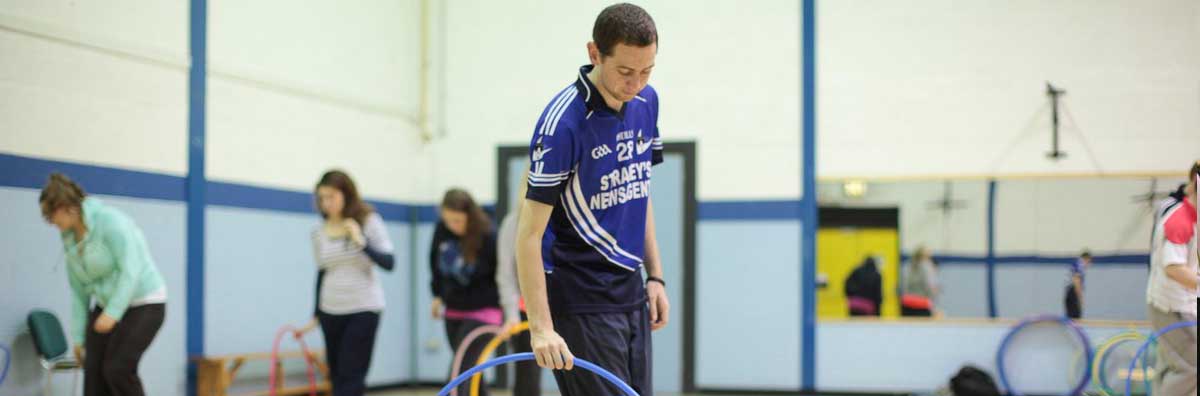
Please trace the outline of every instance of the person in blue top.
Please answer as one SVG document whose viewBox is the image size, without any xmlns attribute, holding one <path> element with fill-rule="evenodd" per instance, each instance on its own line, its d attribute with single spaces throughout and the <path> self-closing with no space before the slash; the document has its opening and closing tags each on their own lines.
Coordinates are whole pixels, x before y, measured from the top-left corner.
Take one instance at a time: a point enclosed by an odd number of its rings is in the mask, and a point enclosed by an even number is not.
<svg viewBox="0 0 1200 396">
<path fill-rule="evenodd" d="M 145 394 L 137 369 L 142 356 L 153 340 L 164 321 L 167 292 L 164 281 L 153 261 L 143 233 L 130 217 L 92 197 L 88 197 L 81 187 L 62 174 L 53 173 L 40 195 L 39 202 L 43 217 L 60 230 L 66 257 L 69 284 L 73 293 L 72 330 L 76 359 L 84 364 L 84 396 L 140 396 Z"/>
<path fill-rule="evenodd" d="M 664 159 L 657 123 L 659 106 L 657 93 L 647 83 L 655 63 L 658 37 L 653 19 L 643 8 L 625 3 L 608 6 L 597 17 L 587 49 L 591 63 L 578 69 L 573 82 L 553 97 L 540 116 L 531 139 L 528 189 L 521 210 L 516 248 L 520 287 L 530 321 L 531 345 L 540 367 L 553 369 L 560 390 L 564 396 L 619 394 L 619 390 L 591 373 L 572 371 L 575 355 L 613 372 L 642 395 L 651 395 L 651 330 L 659 330 L 668 324 L 669 308 L 654 229 L 650 191 L 651 167 Z M 550 245 L 543 255 L 543 240 Z"/>
<path fill-rule="evenodd" d="M 1091 266 L 1092 260 L 1091 252 L 1085 250 L 1080 255 L 1078 259 L 1071 264 L 1067 284 L 1064 300 L 1064 305 L 1067 316 L 1072 319 L 1080 319 L 1082 315 L 1084 296 L 1084 287 L 1085 271 Z"/>
</svg>

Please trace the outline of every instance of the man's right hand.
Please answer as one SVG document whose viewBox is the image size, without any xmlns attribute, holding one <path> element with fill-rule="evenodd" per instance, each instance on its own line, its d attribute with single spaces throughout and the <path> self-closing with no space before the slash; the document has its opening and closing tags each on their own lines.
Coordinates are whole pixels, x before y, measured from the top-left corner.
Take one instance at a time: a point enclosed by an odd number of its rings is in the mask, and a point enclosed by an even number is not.
<svg viewBox="0 0 1200 396">
<path fill-rule="evenodd" d="M 574 365 L 574 357 L 569 350 L 564 339 L 552 330 L 544 330 L 542 331 L 531 331 L 531 344 L 537 363 L 540 367 L 548 369 L 567 370 L 573 369 Z"/>
<path fill-rule="evenodd" d="M 82 366 L 84 362 L 84 353 L 85 353 L 83 345 L 74 345 L 74 356 L 77 362 Z"/>
</svg>

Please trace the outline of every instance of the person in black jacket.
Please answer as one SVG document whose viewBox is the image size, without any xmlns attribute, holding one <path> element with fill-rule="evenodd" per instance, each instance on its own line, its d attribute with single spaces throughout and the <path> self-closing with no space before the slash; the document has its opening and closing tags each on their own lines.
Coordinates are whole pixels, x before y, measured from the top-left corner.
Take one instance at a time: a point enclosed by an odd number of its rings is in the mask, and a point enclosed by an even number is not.
<svg viewBox="0 0 1200 396">
<path fill-rule="evenodd" d="M 882 278 L 879 271 L 876 258 L 872 257 L 867 257 L 860 266 L 853 270 L 845 282 L 845 292 L 851 316 L 879 316 L 882 300 Z"/>
<path fill-rule="evenodd" d="M 440 210 L 440 220 L 436 227 L 430 251 L 431 287 L 433 298 L 431 313 L 435 319 L 444 318 L 447 338 L 454 352 L 461 348 L 468 348 L 459 371 L 464 372 L 473 366 L 489 337 L 482 337 L 469 345 L 461 345 L 464 338 L 476 328 L 487 325 L 501 325 L 503 318 L 495 277 L 496 269 L 496 240 L 490 219 L 468 192 L 460 189 L 450 189 L 444 196 Z M 458 395 L 467 395 L 469 391 L 469 382 L 459 388 Z M 480 394 L 487 396 L 486 387 L 482 387 Z"/>
</svg>

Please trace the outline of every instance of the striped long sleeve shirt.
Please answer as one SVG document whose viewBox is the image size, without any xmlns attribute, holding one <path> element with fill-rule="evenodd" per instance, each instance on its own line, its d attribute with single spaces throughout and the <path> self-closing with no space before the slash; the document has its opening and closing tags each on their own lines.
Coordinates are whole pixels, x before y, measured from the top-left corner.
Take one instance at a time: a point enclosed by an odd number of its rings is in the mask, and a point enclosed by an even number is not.
<svg viewBox="0 0 1200 396">
<path fill-rule="evenodd" d="M 318 226 L 312 233 L 315 258 L 318 268 L 316 311 L 328 314 L 341 315 L 371 311 L 381 311 L 385 305 L 383 292 L 376 265 L 390 271 L 394 264 L 393 245 L 387 233 L 382 217 L 376 213 L 372 213 L 366 219 L 362 227 L 366 245 L 359 245 L 348 236 L 332 237 L 325 233 L 322 226 Z"/>
</svg>

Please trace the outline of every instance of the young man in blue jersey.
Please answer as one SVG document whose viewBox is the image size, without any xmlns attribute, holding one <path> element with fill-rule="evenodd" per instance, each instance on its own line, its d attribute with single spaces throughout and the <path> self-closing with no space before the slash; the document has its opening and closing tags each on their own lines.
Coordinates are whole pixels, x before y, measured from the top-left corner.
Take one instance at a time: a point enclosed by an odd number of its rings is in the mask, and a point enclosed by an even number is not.
<svg viewBox="0 0 1200 396">
<path fill-rule="evenodd" d="M 620 390 L 592 373 L 572 369 L 576 355 L 613 372 L 642 395 L 651 395 L 651 331 L 663 328 L 668 322 L 669 308 L 654 229 L 649 186 L 652 166 L 662 161 L 662 143 L 657 128 L 658 96 L 647 82 L 654 66 L 658 39 L 654 21 L 640 6 L 618 3 L 603 10 L 597 18 L 587 48 L 591 63 L 580 68 L 571 84 L 557 94 L 544 109 L 531 138 L 529 187 L 518 224 L 517 256 L 520 285 L 529 318 L 532 348 L 541 367 L 555 369 L 555 377 L 563 396 L 618 395 Z"/>
</svg>

